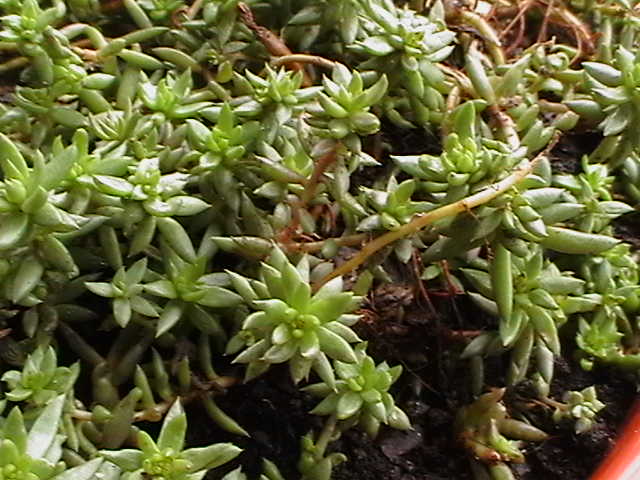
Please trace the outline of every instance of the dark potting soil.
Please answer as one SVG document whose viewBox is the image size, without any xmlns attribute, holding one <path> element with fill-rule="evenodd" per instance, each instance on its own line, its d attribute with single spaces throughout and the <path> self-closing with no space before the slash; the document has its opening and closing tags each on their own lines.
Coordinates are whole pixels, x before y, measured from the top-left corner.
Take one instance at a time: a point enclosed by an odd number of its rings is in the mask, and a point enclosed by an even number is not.
<svg viewBox="0 0 640 480">
<path fill-rule="evenodd" d="M 464 296 L 453 296 L 445 291 L 430 291 L 430 305 L 423 295 L 408 284 L 377 287 L 362 308 L 363 320 L 358 327 L 359 336 L 369 341 L 370 353 L 380 361 L 384 358 L 391 364 L 402 364 L 405 372 L 393 390 L 397 401 L 411 419 L 414 430 L 404 432 L 383 427 L 374 442 L 358 429 L 349 430 L 330 446 L 330 450 L 345 453 L 349 461 L 335 468 L 331 480 L 472 480 L 468 455 L 456 439 L 453 426 L 456 412 L 472 400 L 469 390 L 468 365 L 456 358 L 468 339 L 486 319 Z M 601 413 L 595 428 L 577 436 L 571 423 L 556 425 L 551 419 L 553 409 L 539 405 L 534 389 L 525 382 L 506 391 L 505 403 L 510 411 L 523 411 L 550 435 L 550 439 L 539 444 L 530 443 L 526 449 L 526 463 L 512 466 L 519 480 L 586 480 L 611 446 L 616 433 L 635 397 L 632 381 L 616 371 L 603 369 L 586 372 L 574 360 L 558 359 L 551 395 L 558 400 L 564 390 L 578 390 L 596 384 L 598 396 L 607 406 Z M 237 461 L 224 469 L 212 472 L 205 478 L 213 480 L 240 464 L 251 479 L 259 477 L 261 457 L 268 458 L 276 463 L 287 480 L 298 480 L 296 465 L 300 453 L 299 438 L 312 429 L 317 432 L 321 429 L 323 418 L 308 414 L 317 401 L 299 391 L 290 381 L 286 368 L 275 367 L 262 378 L 229 389 L 226 395 L 218 397 L 218 405 L 249 432 L 250 438 L 221 432 L 195 404 L 190 413 L 190 445 L 203 445 L 214 441 L 232 441 L 245 449 Z M 504 369 L 505 359 L 496 359 L 487 365 L 486 385 L 503 385 L 505 380 L 496 374 Z M 570 356 L 571 345 L 565 345 L 564 351 Z"/>
<path fill-rule="evenodd" d="M 559 173 L 577 174 L 582 172 L 581 164 L 583 155 L 588 155 L 596 148 L 602 139 L 601 133 L 591 131 L 581 134 L 573 133 L 564 135 L 551 151 L 549 157 L 554 173 Z"/>
<path fill-rule="evenodd" d="M 348 461 L 334 469 L 332 480 L 472 480 L 469 455 L 456 439 L 453 424 L 458 410 L 473 400 L 469 387 L 469 366 L 458 358 L 466 344 L 483 329 L 496 329 L 496 320 L 479 311 L 464 295 L 458 295 L 450 285 L 422 287 L 418 279 L 421 266 L 415 262 L 404 265 L 388 261 L 385 266 L 393 278 L 393 283 L 375 288 L 361 308 L 362 320 L 357 326 L 357 333 L 370 344 L 368 350 L 376 360 L 403 365 L 404 374 L 394 387 L 396 402 L 410 416 L 414 430 L 405 432 L 383 427 L 374 441 L 356 428 L 346 432 L 328 448 L 346 454 Z M 546 442 L 526 445 L 526 463 L 511 466 L 518 480 L 586 480 L 613 444 L 618 430 L 636 396 L 633 381 L 617 371 L 604 368 L 584 371 L 572 357 L 576 345 L 566 340 L 563 350 L 565 357 L 557 359 L 551 397 L 559 401 L 563 392 L 595 385 L 599 397 L 606 405 L 593 429 L 577 435 L 571 422 L 556 424 L 550 419 L 554 409 L 540 404 L 532 386 L 524 382 L 506 391 L 504 400 L 510 412 L 524 413 L 551 436 Z M 268 458 L 276 463 L 287 480 L 298 480 L 296 464 L 300 454 L 300 437 L 311 430 L 320 431 L 323 419 L 309 414 L 316 402 L 291 384 L 286 368 L 276 367 L 263 377 L 244 385 L 232 387 L 217 403 L 250 433 L 248 438 L 221 432 L 197 406 L 190 412 L 191 444 L 198 445 L 218 441 L 232 441 L 246 450 L 231 466 L 210 473 L 206 478 L 213 480 L 240 464 L 251 479 L 259 477 L 261 457 Z M 405 132 L 398 137 L 392 125 L 386 125 L 382 137 L 367 148 L 386 164 L 387 154 L 438 153 L 439 146 L 424 132 Z M 596 145 L 587 134 L 564 136 L 549 154 L 555 173 L 577 173 L 581 171 L 580 159 Z M 485 386 L 503 386 L 507 358 L 491 358 L 485 365 Z M 637 218 L 615 222 L 617 234 L 637 247 Z M 383 169 L 371 166 L 354 176 L 352 186 L 372 184 Z M 354 252 L 344 248 L 340 253 L 347 257 Z"/>
</svg>

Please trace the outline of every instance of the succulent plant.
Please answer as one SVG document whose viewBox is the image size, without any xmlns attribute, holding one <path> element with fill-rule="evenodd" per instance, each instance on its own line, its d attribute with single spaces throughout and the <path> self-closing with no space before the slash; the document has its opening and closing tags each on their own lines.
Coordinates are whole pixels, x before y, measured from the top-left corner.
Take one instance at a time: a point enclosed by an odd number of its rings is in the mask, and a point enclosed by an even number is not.
<svg viewBox="0 0 640 480">
<path fill-rule="evenodd" d="M 6 371 L 0 379 L 8 385 L 9 389 L 5 394 L 6 398 L 13 402 L 27 401 L 36 406 L 44 406 L 60 394 L 66 394 L 72 391 L 79 372 L 79 364 L 75 364 L 70 367 L 58 367 L 56 353 L 52 347 L 44 348 L 40 347 L 28 356 L 22 371 L 12 370 Z"/>
<path fill-rule="evenodd" d="M 400 366 L 390 367 L 384 362 L 376 366 L 373 359 L 366 354 L 366 343 L 361 343 L 355 348 L 356 361 L 350 362 L 334 361 L 335 369 L 338 376 L 335 387 L 325 382 L 307 386 L 303 389 L 315 396 L 325 397 L 310 413 L 320 415 L 335 415 L 338 420 L 349 420 L 360 425 L 371 437 L 375 437 L 381 424 L 387 424 L 395 428 L 407 430 L 411 428 L 410 421 L 404 412 L 396 406 L 392 396 L 388 391 L 391 386 L 399 377 L 402 370 Z"/>
<path fill-rule="evenodd" d="M 262 263 L 260 269 L 260 280 L 250 280 L 235 273 L 229 272 L 234 287 L 254 311 L 242 322 L 242 329 L 228 342 L 227 354 L 240 352 L 233 362 L 249 364 L 244 379 L 248 380 L 264 372 L 273 364 L 288 362 L 292 379 L 297 383 L 308 377 L 311 368 L 330 385 L 335 385 L 335 375 L 329 359 L 355 362 L 357 358 L 351 343 L 361 341 L 350 327 L 359 320 L 359 316 L 351 313 L 358 305 L 360 299 L 349 292 L 344 292 L 342 280 L 337 277 L 312 294 L 309 282 L 309 261 L 305 256 L 294 266 L 279 248 L 274 248 L 267 263 Z"/>
<path fill-rule="evenodd" d="M 313 413 L 322 416 L 323 428 L 306 430 L 295 467 L 264 461 L 261 480 L 281 480 L 297 467 L 303 480 L 328 480 L 346 456 L 329 445 L 348 429 L 358 425 L 374 437 L 382 424 L 408 430 L 409 421 L 392 396 L 400 372 L 360 339 L 375 322 L 358 331 L 363 297 L 376 309 L 377 294 L 398 279 L 418 279 L 415 306 L 433 294 L 446 295 L 457 309 L 463 295 L 485 313 L 461 354 L 446 350 L 447 365 L 468 361 L 473 399 L 460 413 L 456 429 L 477 478 L 513 479 L 509 464 L 525 460 L 525 443 L 544 439 L 523 403 L 503 404 L 501 383 L 533 382 L 540 403 L 556 408 L 555 420 L 570 419 L 578 432 L 592 425 L 602 405 L 591 388 L 549 398 L 555 358 L 573 349 L 584 369 L 603 364 L 636 372 L 640 286 L 635 247 L 620 235 L 640 198 L 639 87 L 637 2 L 617 0 L 503 2 L 488 11 L 488 3 L 375 0 L 269 2 L 154 0 L 0 0 L 0 73 L 7 81 L 0 107 L 0 377 L 4 385 L 0 405 L 15 404 L 9 414 L 0 413 L 0 477 L 29 479 L 196 479 L 238 455 L 239 448 L 227 443 L 191 448 L 184 439 L 193 403 L 228 435 L 249 436 L 222 397 L 244 377 L 246 383 L 277 365 L 286 366 L 292 380 L 319 398 Z M 497 376 L 484 377 L 484 360 L 501 355 Z M 442 316 L 437 327 L 456 335 L 462 326 Z M 234 466 L 224 479 L 243 480 L 250 472 Z M 149 422 L 163 422 L 157 442 L 148 434 Z M 378 335 L 386 343 L 394 327 L 381 322 Z"/>
<path fill-rule="evenodd" d="M 187 424 L 186 416 L 178 399 L 165 416 L 157 441 L 155 441 L 144 431 L 138 432 L 137 440 L 139 449 L 124 449 L 116 451 L 101 450 L 100 455 L 117 465 L 123 470 L 123 478 L 130 480 L 145 478 L 160 480 L 170 478 L 178 480 L 189 480 L 202 479 L 207 471 L 228 462 L 234 458 L 241 452 L 240 448 L 228 443 L 215 444 L 205 447 L 184 449 Z"/>
<path fill-rule="evenodd" d="M 575 420 L 575 432 L 578 434 L 583 433 L 592 428 L 596 416 L 606 405 L 598 400 L 595 387 L 591 386 L 586 388 L 581 391 L 569 391 L 564 393 L 562 399 L 565 404 L 558 404 L 553 414 L 554 421 L 558 422 L 566 418 Z"/>
<path fill-rule="evenodd" d="M 103 461 L 98 458 L 72 468 L 66 468 L 64 462 L 60 462 L 62 438 L 57 433 L 60 422 L 61 414 L 65 401 L 64 394 L 53 398 L 37 417 L 28 430 L 25 425 L 24 418 L 18 406 L 14 407 L 7 416 L 2 429 L 3 437 L 0 470 L 5 478 L 12 478 L 28 480 L 67 480 L 72 478 L 80 480 L 87 480 L 92 479 Z"/>
</svg>

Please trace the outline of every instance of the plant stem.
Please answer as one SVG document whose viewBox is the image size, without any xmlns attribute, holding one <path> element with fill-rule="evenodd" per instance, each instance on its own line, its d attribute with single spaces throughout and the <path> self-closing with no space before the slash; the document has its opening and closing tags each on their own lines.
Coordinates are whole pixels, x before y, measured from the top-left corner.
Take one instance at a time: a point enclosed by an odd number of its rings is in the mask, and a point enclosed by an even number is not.
<svg viewBox="0 0 640 480">
<path fill-rule="evenodd" d="M 335 432 L 337 424 L 337 418 L 335 414 L 329 417 L 326 422 L 320 434 L 316 443 L 315 455 L 318 460 L 324 458 L 325 451 Z"/>
<path fill-rule="evenodd" d="M 281 246 L 291 251 L 314 252 L 322 250 L 327 243 L 327 242 L 332 241 L 339 246 L 350 246 L 357 245 L 366 240 L 370 236 L 366 234 L 354 234 L 336 238 L 331 238 L 314 242 L 295 242 L 283 243 Z"/>
<path fill-rule="evenodd" d="M 530 174 L 537 161 L 542 155 L 546 154 L 546 150 L 538 155 L 532 162 L 526 161 L 510 175 L 502 180 L 489 186 L 483 190 L 456 202 L 441 207 L 424 214 L 418 214 L 408 223 L 393 231 L 388 232 L 376 238 L 364 245 L 360 251 L 352 258 L 337 268 L 314 286 L 315 290 L 332 279 L 346 274 L 354 270 L 364 263 L 369 257 L 386 246 L 400 239 L 414 234 L 437 221 L 460 213 L 489 202 L 514 186 Z"/>
<path fill-rule="evenodd" d="M 285 64 L 294 63 L 309 63 L 324 67 L 328 69 L 332 69 L 335 65 L 337 63 L 333 61 L 320 56 L 305 54 L 291 54 L 289 55 L 285 55 L 274 58 L 271 62 L 275 67 L 280 66 Z"/>
<path fill-rule="evenodd" d="M 239 2 L 237 6 L 240 13 L 239 17 L 243 24 L 249 28 L 253 32 L 257 39 L 261 42 L 271 55 L 278 57 L 292 55 L 292 52 L 281 38 L 266 28 L 256 23 L 250 7 L 245 2 Z M 301 63 L 293 62 L 289 65 L 293 71 L 302 71 L 304 77 L 303 86 L 310 86 L 314 84 Z"/>
<path fill-rule="evenodd" d="M 301 199 L 302 206 L 306 207 L 311 200 L 315 197 L 317 187 L 324 174 L 328 169 L 337 159 L 337 146 L 328 152 L 315 161 L 314 169 L 305 187 L 305 189 Z"/>
<path fill-rule="evenodd" d="M 458 82 L 458 86 L 462 89 L 463 92 L 469 95 L 473 95 L 475 91 L 471 82 L 469 78 L 461 71 L 455 68 L 442 64 L 435 65 L 444 73 L 454 78 Z"/>
<path fill-rule="evenodd" d="M 497 105 L 489 105 L 487 110 L 493 117 L 499 129 L 503 136 L 505 141 L 512 149 L 516 150 L 520 145 L 520 138 L 516 128 L 515 123 L 511 117 L 500 109 Z"/>
<path fill-rule="evenodd" d="M 21 57 L 16 57 L 0 64 L 0 73 L 4 73 L 8 71 L 21 68 L 25 66 L 30 63 L 30 58 L 19 56 Z"/>
<path fill-rule="evenodd" d="M 186 14 L 187 18 L 191 20 L 194 19 L 197 14 L 201 8 L 203 3 L 203 0 L 195 0 L 193 4 L 189 7 Z"/>
<path fill-rule="evenodd" d="M 460 13 L 460 17 L 461 23 L 468 24 L 474 27 L 484 39 L 486 43 L 488 51 L 490 52 L 496 65 L 501 65 L 505 63 L 505 56 L 500 39 L 496 32 L 482 16 L 468 10 L 462 10 Z"/>
</svg>

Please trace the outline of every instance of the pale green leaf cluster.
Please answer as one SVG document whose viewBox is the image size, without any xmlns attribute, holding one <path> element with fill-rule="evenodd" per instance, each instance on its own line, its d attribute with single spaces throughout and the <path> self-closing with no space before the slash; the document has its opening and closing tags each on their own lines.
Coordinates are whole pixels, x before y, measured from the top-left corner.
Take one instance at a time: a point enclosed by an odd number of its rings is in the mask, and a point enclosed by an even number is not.
<svg viewBox="0 0 640 480">
<path fill-rule="evenodd" d="M 358 306 L 360 299 L 349 292 L 344 292 L 342 280 L 337 278 L 329 282 L 316 292 L 312 293 L 309 279 L 310 271 L 309 258 L 303 257 L 296 266 L 291 264 L 282 251 L 275 247 L 272 252 L 268 263 L 261 263 L 259 280 L 251 280 L 229 271 L 234 287 L 254 311 L 243 321 L 242 328 L 227 344 L 227 354 L 240 352 L 233 362 L 247 364 L 246 378 L 250 379 L 265 372 L 272 364 L 288 362 L 292 379 L 297 383 L 307 378 L 312 369 L 331 386 L 335 385 L 335 375 L 330 360 L 338 360 L 351 363 L 356 361 L 357 357 L 351 344 L 361 340 L 350 327 L 358 321 L 359 316 L 351 313 Z"/>
<path fill-rule="evenodd" d="M 376 437 L 381 424 L 387 424 L 397 429 L 406 430 L 412 427 L 406 414 L 396 405 L 389 391 L 390 387 L 399 377 L 402 371 L 402 366 L 390 367 L 386 362 L 376 365 L 374 360 L 366 354 L 366 343 L 361 343 L 355 348 L 356 362 L 349 362 L 335 361 L 335 368 L 338 378 L 335 384 L 335 388 L 325 382 L 307 386 L 303 390 L 324 399 L 310 412 L 317 415 L 335 415 L 337 419 L 350 421 L 361 426 L 372 437 Z"/>
<path fill-rule="evenodd" d="M 124 473 L 121 478 L 125 480 L 140 480 L 147 478 L 154 480 L 201 480 L 205 475 L 207 471 L 230 461 L 240 453 L 241 449 L 230 443 L 220 443 L 198 448 L 184 448 L 187 425 L 186 415 L 179 400 L 176 400 L 166 415 L 156 442 L 144 431 L 138 431 L 137 442 L 140 449 L 123 449 L 115 451 L 104 450 L 100 452 L 101 456 L 119 466 Z"/>
</svg>

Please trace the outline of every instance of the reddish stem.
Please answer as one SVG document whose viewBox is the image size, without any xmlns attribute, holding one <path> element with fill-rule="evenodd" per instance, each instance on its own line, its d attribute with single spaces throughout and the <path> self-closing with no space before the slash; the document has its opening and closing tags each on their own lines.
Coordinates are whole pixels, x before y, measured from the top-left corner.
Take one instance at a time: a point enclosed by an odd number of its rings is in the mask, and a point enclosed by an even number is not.
<svg viewBox="0 0 640 480">
<path fill-rule="evenodd" d="M 240 19 L 255 35 L 268 51 L 272 55 L 278 57 L 293 55 L 291 51 L 280 37 L 266 28 L 256 23 L 251 9 L 245 2 L 239 2 L 237 7 L 240 13 Z M 308 87 L 313 84 L 302 63 L 292 62 L 288 64 L 293 71 L 300 71 L 304 74 L 303 86 Z"/>
</svg>

